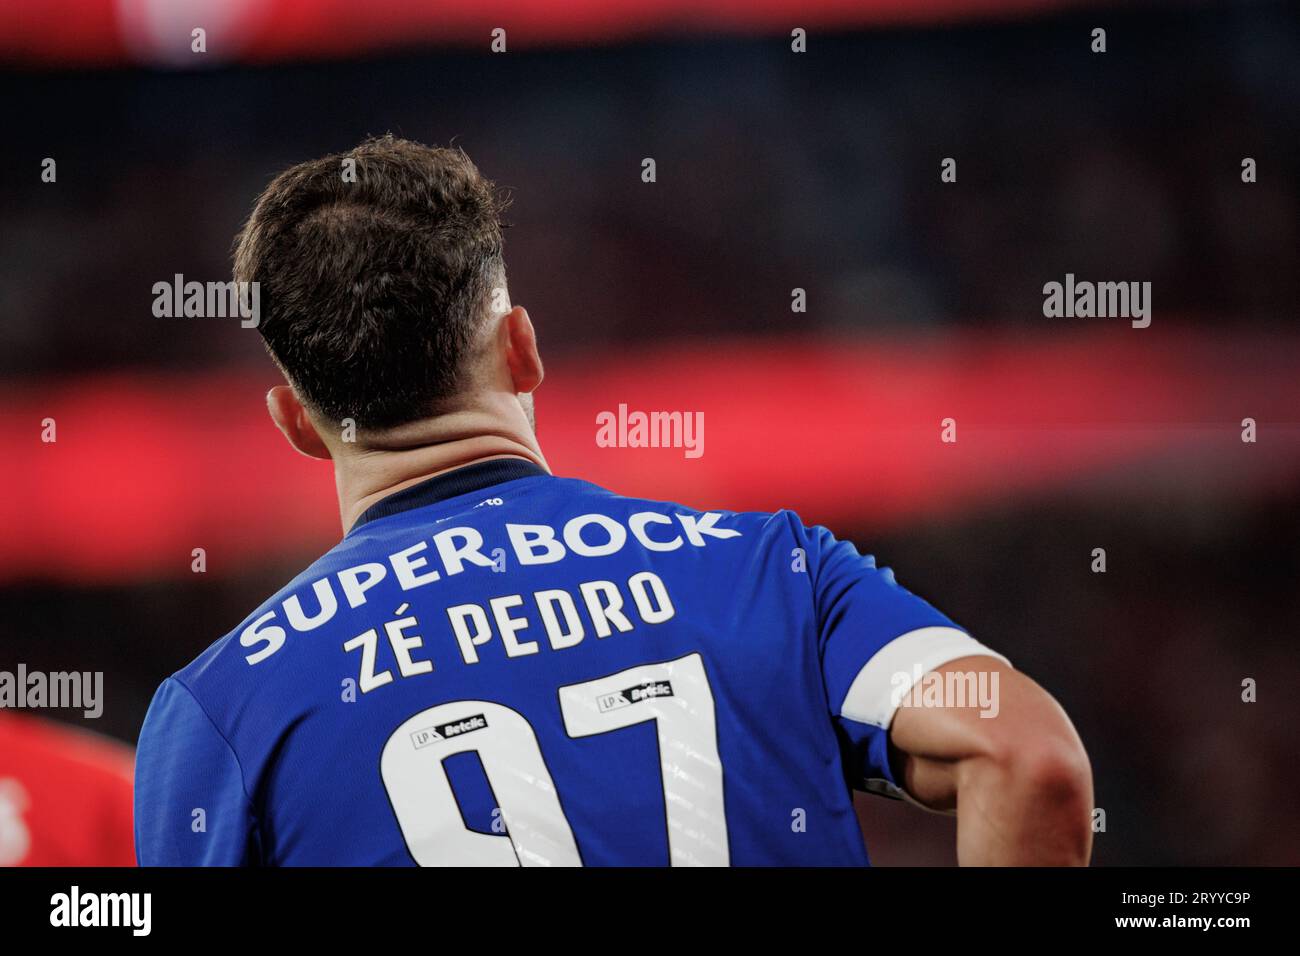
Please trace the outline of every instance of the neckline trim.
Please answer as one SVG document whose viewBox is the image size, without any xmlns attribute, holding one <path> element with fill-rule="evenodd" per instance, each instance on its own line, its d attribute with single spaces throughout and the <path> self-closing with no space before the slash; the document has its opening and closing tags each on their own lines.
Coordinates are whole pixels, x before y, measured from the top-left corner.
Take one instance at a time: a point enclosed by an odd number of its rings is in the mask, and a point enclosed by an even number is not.
<svg viewBox="0 0 1300 956">
<path fill-rule="evenodd" d="M 530 477 L 548 476 L 549 472 L 529 460 L 517 458 L 500 458 L 468 465 L 437 475 L 384 497 L 362 513 L 348 531 L 348 535 L 372 521 L 436 503 L 509 481 Z"/>
</svg>

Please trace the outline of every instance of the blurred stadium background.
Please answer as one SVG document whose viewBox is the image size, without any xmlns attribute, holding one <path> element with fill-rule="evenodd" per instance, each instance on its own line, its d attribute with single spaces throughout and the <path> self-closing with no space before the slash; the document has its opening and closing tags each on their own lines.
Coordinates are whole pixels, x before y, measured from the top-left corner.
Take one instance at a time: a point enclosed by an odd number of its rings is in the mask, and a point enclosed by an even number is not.
<svg viewBox="0 0 1300 956">
<path fill-rule="evenodd" d="M 132 742 L 154 689 L 339 536 L 330 470 L 291 454 L 267 420 L 262 395 L 277 379 L 255 333 L 232 320 L 154 318 L 154 282 L 228 279 L 231 240 L 264 182 L 282 167 L 386 131 L 431 143 L 456 142 L 515 197 L 506 244 L 512 293 L 537 323 L 549 377 L 538 398 L 538 428 L 553 469 L 635 494 L 734 509 L 792 508 L 855 542 L 1054 692 L 1074 718 L 1092 757 L 1106 825 L 1094 852 L 1098 864 L 1299 864 L 1300 583 L 1300 215 L 1300 29 L 1291 4 L 1104 4 L 1006 0 L 715 3 L 707 16 L 688 2 L 471 3 L 53 0 L 6 5 L 0 25 L 0 248 L 0 430 L 11 458 L 0 477 L 0 668 L 105 671 L 106 708 L 100 721 L 50 715 Z M 1070 272 L 1082 279 L 1151 281 L 1155 320 L 1140 331 L 1121 319 L 1044 319 L 1041 286 Z M 876 863 L 952 863 L 951 822 L 865 796 L 859 805 Z M 619 407 L 705 411 L 705 454 L 597 448 L 595 415 Z M 941 158 L 958 159 L 958 183 L 940 183 Z M 943 417 L 957 419 L 958 443 L 938 443 Z M 190 53 L 192 27 L 206 27 L 208 54 Z M 1092 28 L 1107 29 L 1108 53 L 1089 52 Z M 791 53 L 792 28 L 809 30 L 807 54 Z M 1258 680 L 1259 703 L 1240 702 L 1242 679 Z M 1258 160 L 1258 183 L 1241 182 L 1242 157 Z M 509 53 L 488 51 L 493 28 L 505 28 Z M 1259 421 L 1258 443 L 1240 441 L 1244 417 Z M 40 182 L 42 158 L 57 159 L 57 183 Z M 656 158 L 658 182 L 641 182 L 642 158 Z M 57 420 L 58 443 L 40 442 L 44 418 Z M 791 312 L 793 288 L 807 290 L 807 313 Z M 207 572 L 192 573 L 192 548 L 207 550 Z M 1090 571 L 1097 547 L 1107 549 L 1107 573 Z"/>
</svg>

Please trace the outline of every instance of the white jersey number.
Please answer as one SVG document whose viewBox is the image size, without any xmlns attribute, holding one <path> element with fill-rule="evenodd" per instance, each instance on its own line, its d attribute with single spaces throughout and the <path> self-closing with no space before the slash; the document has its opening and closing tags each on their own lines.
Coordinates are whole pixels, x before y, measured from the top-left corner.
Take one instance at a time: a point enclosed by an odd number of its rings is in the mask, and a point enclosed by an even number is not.
<svg viewBox="0 0 1300 956">
<path fill-rule="evenodd" d="M 381 759 L 381 775 L 408 848 L 420 866 L 524 865 L 582 865 L 577 847 L 533 728 L 519 712 L 495 702 L 465 700 L 433 706 L 406 720 L 387 740 Z M 606 733 L 651 720 L 656 724 L 671 865 L 727 865 L 729 857 L 713 695 L 699 653 L 672 661 L 640 665 L 596 680 L 559 687 L 560 707 L 567 732 L 574 738 Z M 468 829 L 442 763 L 447 757 L 467 751 L 477 752 L 494 794 L 507 832 L 498 836 Z"/>
</svg>

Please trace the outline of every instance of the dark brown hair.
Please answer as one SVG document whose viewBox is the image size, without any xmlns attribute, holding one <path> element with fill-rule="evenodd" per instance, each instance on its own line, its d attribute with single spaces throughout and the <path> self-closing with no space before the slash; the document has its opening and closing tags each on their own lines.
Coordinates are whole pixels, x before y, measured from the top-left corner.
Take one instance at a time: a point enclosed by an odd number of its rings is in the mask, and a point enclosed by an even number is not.
<svg viewBox="0 0 1300 956">
<path fill-rule="evenodd" d="M 311 410 L 335 422 L 351 417 L 359 428 L 386 428 L 424 417 L 454 393 L 462 377 L 466 355 L 488 307 L 491 287 L 504 279 L 500 215 L 507 202 L 460 149 L 434 148 L 390 136 L 369 139 L 352 151 L 302 163 L 279 174 L 262 193 L 236 243 L 234 278 L 259 283 L 260 331 L 271 354 Z M 348 160 L 354 161 L 355 177 L 346 174 Z"/>
</svg>

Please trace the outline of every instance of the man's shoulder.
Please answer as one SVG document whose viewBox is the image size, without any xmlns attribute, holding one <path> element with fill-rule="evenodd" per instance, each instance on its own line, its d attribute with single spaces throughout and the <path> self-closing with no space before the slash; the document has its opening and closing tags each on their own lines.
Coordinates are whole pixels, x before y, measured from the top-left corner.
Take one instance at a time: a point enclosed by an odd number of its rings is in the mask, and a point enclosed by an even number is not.
<svg viewBox="0 0 1300 956">
<path fill-rule="evenodd" d="M 361 560 L 357 542 L 344 538 L 270 595 L 236 625 L 212 643 L 189 663 L 171 675 L 171 679 L 181 684 L 201 705 L 208 701 L 232 701 L 252 686 L 245 678 L 249 665 L 260 662 L 259 652 L 265 652 L 268 641 L 277 650 L 284 640 L 284 630 L 273 622 L 283 613 L 284 603 L 294 597 L 306 615 L 313 613 L 305 595 L 313 594 L 313 583 Z M 329 605 L 323 604 L 317 611 L 326 611 Z"/>
</svg>

